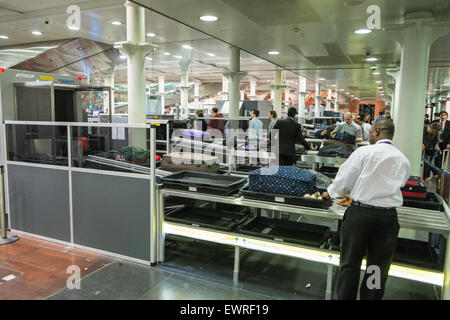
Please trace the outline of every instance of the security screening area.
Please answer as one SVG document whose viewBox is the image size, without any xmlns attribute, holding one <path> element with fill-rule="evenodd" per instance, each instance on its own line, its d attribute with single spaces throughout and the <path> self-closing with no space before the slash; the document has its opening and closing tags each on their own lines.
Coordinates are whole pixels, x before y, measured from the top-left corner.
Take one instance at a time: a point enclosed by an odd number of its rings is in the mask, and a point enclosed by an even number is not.
<svg viewBox="0 0 450 320">
<path fill-rule="evenodd" d="M 448 92 L 450 88 L 450 2 L 337 0 L 259 1 L 221 0 L 207 1 L 125 0 L 87 1 L 26 0 L 0 4 L 0 106 L 1 110 L 0 147 L 1 183 L 0 300 L 450 300 L 450 163 L 450 133 Z M 186 306 L 180 314 L 196 315 L 204 309 Z M 270 310 L 262 305 L 246 311 L 265 315 Z"/>
</svg>

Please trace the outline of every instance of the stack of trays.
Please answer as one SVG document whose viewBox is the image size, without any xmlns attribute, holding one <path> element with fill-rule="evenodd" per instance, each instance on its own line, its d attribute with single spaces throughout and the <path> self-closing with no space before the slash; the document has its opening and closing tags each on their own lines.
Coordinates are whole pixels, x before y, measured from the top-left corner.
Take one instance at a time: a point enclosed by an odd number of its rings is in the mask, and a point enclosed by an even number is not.
<svg viewBox="0 0 450 320">
<path fill-rule="evenodd" d="M 186 171 L 183 171 L 161 178 L 161 181 L 165 188 L 175 189 L 179 190 L 203 193 L 217 195 L 227 196 L 238 192 L 241 187 L 247 182 L 247 178 L 237 177 L 235 176 L 216 174 Z"/>
<path fill-rule="evenodd" d="M 241 189 L 241 193 L 245 198 L 255 200 L 275 202 L 277 203 L 295 205 L 307 207 L 316 208 L 326 209 L 331 206 L 332 202 L 326 202 L 321 199 L 315 199 L 311 198 L 299 197 L 287 195 L 279 195 L 255 192 L 248 190 L 248 187 Z M 320 190 L 317 191 L 321 194 L 326 190 Z"/>
<path fill-rule="evenodd" d="M 248 210 L 241 212 L 236 212 L 221 210 L 213 210 L 209 208 L 183 207 L 167 211 L 165 216 L 165 220 L 199 227 L 209 228 L 217 230 L 232 232 L 242 223 L 248 218 Z"/>
<path fill-rule="evenodd" d="M 294 243 L 304 245 L 316 247 L 320 247 L 325 244 L 331 235 L 330 228 L 328 227 L 290 221 L 260 217 L 255 217 L 257 218 L 250 219 L 239 228 L 239 233 L 253 236 L 260 237 L 282 242 Z"/>
</svg>

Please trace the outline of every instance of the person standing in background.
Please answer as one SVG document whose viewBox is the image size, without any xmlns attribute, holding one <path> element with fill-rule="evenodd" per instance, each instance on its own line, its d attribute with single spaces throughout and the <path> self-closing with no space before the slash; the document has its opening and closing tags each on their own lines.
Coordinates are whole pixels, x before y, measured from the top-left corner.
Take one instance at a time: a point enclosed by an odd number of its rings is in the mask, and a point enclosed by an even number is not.
<svg viewBox="0 0 450 320">
<path fill-rule="evenodd" d="M 268 117 L 271 122 L 270 123 L 268 129 L 269 135 L 270 133 L 270 132 L 273 128 L 275 125 L 277 121 L 277 115 L 276 111 L 272 110 L 269 113 Z"/>
<path fill-rule="evenodd" d="M 249 122 L 249 138 L 252 139 L 259 139 L 261 135 L 261 130 L 263 129 L 263 125 L 262 121 L 258 118 L 259 116 L 259 110 L 255 109 L 252 112 L 251 119 Z"/>
</svg>

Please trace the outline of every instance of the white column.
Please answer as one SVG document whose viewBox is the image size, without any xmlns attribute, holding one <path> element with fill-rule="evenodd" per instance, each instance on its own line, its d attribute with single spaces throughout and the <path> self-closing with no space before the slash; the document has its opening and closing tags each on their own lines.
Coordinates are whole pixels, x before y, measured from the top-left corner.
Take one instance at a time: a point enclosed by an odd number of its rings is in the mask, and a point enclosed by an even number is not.
<svg viewBox="0 0 450 320">
<path fill-rule="evenodd" d="M 196 109 L 199 109 L 200 107 L 200 93 L 199 88 L 201 84 L 201 81 L 199 80 L 195 80 L 194 83 L 194 100 Z"/>
<path fill-rule="evenodd" d="M 411 175 L 416 176 L 420 176 L 421 172 L 421 148 L 423 131 L 424 105 L 428 75 L 428 71 L 429 51 L 432 43 L 449 32 L 448 26 L 439 26 L 433 22 L 432 13 L 413 13 L 415 14 L 405 16 L 405 24 L 401 25 L 393 26 L 387 28 L 387 34 L 400 42 L 402 49 L 398 92 L 396 92 L 396 101 L 395 112 L 397 120 L 397 125 L 393 143 L 402 151 L 409 160 L 411 165 Z"/>
<path fill-rule="evenodd" d="M 335 112 L 339 112 L 339 91 L 337 87 L 336 86 L 335 94 L 334 109 Z"/>
<path fill-rule="evenodd" d="M 278 115 L 281 115 L 281 109 L 282 91 L 286 86 L 282 84 L 282 69 L 279 69 L 274 72 L 274 85 L 270 86 L 273 91 L 273 100 L 274 112 L 275 110 Z"/>
<path fill-rule="evenodd" d="M 159 75 L 158 78 L 158 94 L 160 95 L 161 99 L 161 115 L 163 115 L 165 110 L 165 76 L 163 75 Z"/>
<path fill-rule="evenodd" d="M 284 103 L 285 101 L 284 105 L 286 106 L 289 106 L 290 105 L 289 102 L 290 88 L 286 87 L 284 90 L 285 96 Z"/>
<path fill-rule="evenodd" d="M 188 71 L 190 63 L 190 59 L 184 59 L 179 62 L 179 64 L 181 69 L 180 84 L 181 95 L 180 96 L 180 112 L 183 117 L 184 118 L 188 118 L 189 114 L 187 109 L 188 103 L 188 98 L 189 90 L 192 88 L 188 86 Z"/>
<path fill-rule="evenodd" d="M 230 71 L 223 74 L 229 79 L 229 114 L 229 118 L 236 119 L 239 117 L 240 93 L 240 81 L 248 74 L 245 72 L 240 72 L 240 49 L 234 46 L 230 46 Z M 238 121 L 230 121 L 230 128 L 237 129 L 238 125 Z"/>
<path fill-rule="evenodd" d="M 227 77 L 223 76 L 222 77 L 222 90 L 220 96 L 221 94 L 221 100 L 229 100 L 229 81 Z"/>
<path fill-rule="evenodd" d="M 250 85 L 250 94 L 249 99 L 255 101 L 257 97 L 256 95 L 257 79 L 253 77 L 249 77 Z"/>
<path fill-rule="evenodd" d="M 319 117 L 320 113 L 320 103 L 322 98 L 320 90 L 320 85 L 321 84 L 317 83 L 315 85 L 315 108 L 314 117 Z"/>
<path fill-rule="evenodd" d="M 297 92 L 299 96 L 299 122 L 301 117 L 305 117 L 305 110 L 306 108 L 305 103 L 306 101 L 305 100 L 309 92 L 306 91 L 306 80 L 304 77 L 300 76 L 299 77 L 299 91 Z"/>
<path fill-rule="evenodd" d="M 393 78 L 395 86 L 394 89 L 392 96 L 391 107 L 391 116 L 394 122 L 394 125 L 397 126 L 397 107 L 398 102 L 397 99 L 397 95 L 399 90 L 400 84 L 400 70 L 398 69 L 390 69 L 386 70 L 386 73 Z"/>
<path fill-rule="evenodd" d="M 129 123 L 146 123 L 146 96 L 145 60 L 145 56 L 156 46 L 145 42 L 145 13 L 144 8 L 131 2 L 125 2 L 127 21 L 127 42 L 118 43 L 114 46 L 120 49 L 128 57 L 128 119 Z"/>
<path fill-rule="evenodd" d="M 327 93 L 326 106 L 326 110 L 331 110 L 332 94 L 332 93 L 331 89 L 327 89 Z"/>
<path fill-rule="evenodd" d="M 240 99 L 242 102 L 245 98 L 245 90 L 240 90 Z"/>
<path fill-rule="evenodd" d="M 153 50 L 157 46 L 149 43 L 145 43 L 145 13 L 144 8 L 131 2 L 125 2 L 127 22 L 127 41 L 116 43 L 114 47 L 121 50 L 127 57 L 128 68 L 127 72 L 128 80 L 128 122 L 133 123 L 142 124 L 146 122 L 146 92 L 145 61 L 145 56 Z M 136 146 L 146 148 L 146 140 L 145 135 L 139 134 L 140 135 L 132 134 L 130 140 Z"/>
</svg>

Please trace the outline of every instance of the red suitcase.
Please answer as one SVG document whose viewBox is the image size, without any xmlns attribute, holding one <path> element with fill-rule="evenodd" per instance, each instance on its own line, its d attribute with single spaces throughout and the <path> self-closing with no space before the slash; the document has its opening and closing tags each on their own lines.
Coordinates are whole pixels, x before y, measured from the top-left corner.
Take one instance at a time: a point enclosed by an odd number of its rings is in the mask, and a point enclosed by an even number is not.
<svg viewBox="0 0 450 320">
<path fill-rule="evenodd" d="M 426 195 L 427 191 L 424 181 L 421 177 L 413 176 L 411 176 L 408 180 L 403 188 L 401 188 L 401 191 L 404 198 L 419 199 L 426 199 Z"/>
</svg>

